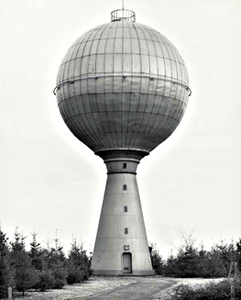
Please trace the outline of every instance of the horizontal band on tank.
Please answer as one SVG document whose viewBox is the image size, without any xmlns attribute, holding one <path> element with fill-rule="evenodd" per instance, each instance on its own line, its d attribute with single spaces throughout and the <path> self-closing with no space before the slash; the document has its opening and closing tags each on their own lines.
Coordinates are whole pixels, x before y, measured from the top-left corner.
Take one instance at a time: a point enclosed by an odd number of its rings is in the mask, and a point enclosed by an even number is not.
<svg viewBox="0 0 241 300">
<path fill-rule="evenodd" d="M 107 172 L 107 175 L 116 174 L 124 174 L 122 173 L 126 174 L 130 174 L 137 175 L 137 173 L 135 172 L 131 172 L 125 171 L 121 172 L 123 171 L 118 172 L 112 171 L 114 172 Z"/>
<path fill-rule="evenodd" d="M 82 77 L 78 77 L 71 79 L 66 80 L 61 82 L 55 87 L 53 91 L 54 95 L 55 95 L 62 85 L 67 84 L 73 84 L 77 81 L 92 79 L 98 80 L 99 78 L 116 77 L 122 77 L 124 81 L 127 77 L 138 78 L 149 78 L 151 81 L 156 80 L 161 80 L 166 82 L 170 82 L 170 83 L 179 85 L 183 87 L 189 92 L 189 96 L 191 96 L 192 92 L 189 86 L 175 79 L 169 79 L 165 77 L 151 76 L 146 75 L 124 74 L 98 74 L 98 75 Z"/>
<path fill-rule="evenodd" d="M 114 151 L 126 153 L 126 152 L 129 153 L 133 154 L 136 153 L 140 153 L 145 155 L 145 156 L 149 154 L 149 152 L 141 149 L 132 148 L 134 149 L 124 148 L 107 148 L 109 149 L 104 149 L 98 150 L 94 153 L 96 154 L 100 152 L 109 152 L 109 151 L 113 153 Z"/>
<path fill-rule="evenodd" d="M 138 149 L 132 149 L 124 148 L 114 149 L 109 148 L 111 149 L 103 149 L 95 151 L 95 154 L 101 157 L 105 161 L 110 159 L 121 158 L 123 159 L 128 158 L 134 159 L 139 161 L 140 160 L 144 157 L 150 154 L 149 153 L 149 152 L 144 150 Z"/>
<path fill-rule="evenodd" d="M 117 161 L 122 162 L 132 162 L 139 163 L 139 160 L 130 158 L 109 158 L 111 159 L 106 159 L 105 162 L 113 162 L 111 161 L 119 162 Z"/>
</svg>

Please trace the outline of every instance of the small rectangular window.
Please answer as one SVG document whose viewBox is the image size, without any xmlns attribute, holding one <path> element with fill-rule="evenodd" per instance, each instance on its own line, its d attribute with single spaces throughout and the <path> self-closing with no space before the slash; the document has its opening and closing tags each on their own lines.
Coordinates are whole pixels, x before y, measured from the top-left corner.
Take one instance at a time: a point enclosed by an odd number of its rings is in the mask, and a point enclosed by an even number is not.
<svg viewBox="0 0 241 300">
<path fill-rule="evenodd" d="M 127 163 L 123 163 L 123 169 L 126 169 L 127 167 Z"/>
<path fill-rule="evenodd" d="M 127 189 L 127 185 L 125 183 L 123 186 L 123 191 L 126 191 Z"/>
<path fill-rule="evenodd" d="M 128 207 L 126 206 L 124 206 L 124 212 L 128 212 Z"/>
<path fill-rule="evenodd" d="M 128 228 L 125 228 L 124 230 L 124 234 L 128 234 Z"/>
</svg>

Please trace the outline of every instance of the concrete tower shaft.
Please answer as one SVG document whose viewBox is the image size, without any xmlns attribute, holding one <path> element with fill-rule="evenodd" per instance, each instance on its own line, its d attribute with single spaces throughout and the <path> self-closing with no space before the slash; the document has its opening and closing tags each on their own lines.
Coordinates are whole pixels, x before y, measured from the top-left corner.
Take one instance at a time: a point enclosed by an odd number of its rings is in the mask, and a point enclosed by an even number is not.
<svg viewBox="0 0 241 300">
<path fill-rule="evenodd" d="M 103 203 L 95 245 L 92 263 L 92 268 L 95 275 L 118 275 L 131 273 L 134 275 L 150 275 L 154 274 L 152 268 L 147 238 L 141 204 L 138 189 L 136 177 L 136 170 L 139 163 L 138 155 L 130 157 L 122 155 L 124 157 L 108 158 L 104 159 L 108 171 L 108 175 Z"/>
</svg>

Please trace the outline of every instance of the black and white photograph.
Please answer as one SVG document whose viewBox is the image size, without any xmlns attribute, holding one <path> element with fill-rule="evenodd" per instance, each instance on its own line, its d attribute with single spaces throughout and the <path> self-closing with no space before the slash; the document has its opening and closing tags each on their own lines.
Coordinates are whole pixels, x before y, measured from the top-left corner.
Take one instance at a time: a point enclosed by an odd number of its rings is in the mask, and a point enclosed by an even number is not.
<svg viewBox="0 0 241 300">
<path fill-rule="evenodd" d="M 113 300 L 145 300 L 149 299 L 176 300 L 233 300 L 241 299 L 241 52 L 241 0 L 233 0 L 0 0 L 0 30 L 1 34 L 0 61 L 0 120 L 0 299 L 31 300 Z"/>
</svg>

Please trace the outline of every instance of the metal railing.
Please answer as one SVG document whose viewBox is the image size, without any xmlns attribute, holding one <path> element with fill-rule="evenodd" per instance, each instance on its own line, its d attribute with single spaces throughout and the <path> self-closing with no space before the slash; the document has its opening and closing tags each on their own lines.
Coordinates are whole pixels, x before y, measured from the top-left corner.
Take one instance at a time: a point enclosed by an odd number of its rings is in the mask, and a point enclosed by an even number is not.
<svg viewBox="0 0 241 300">
<path fill-rule="evenodd" d="M 134 12 L 130 10 L 124 9 L 117 9 L 119 10 L 115 10 L 111 12 L 111 22 L 115 21 L 126 20 L 134 22 L 136 21 L 136 17 L 135 12 Z"/>
</svg>

